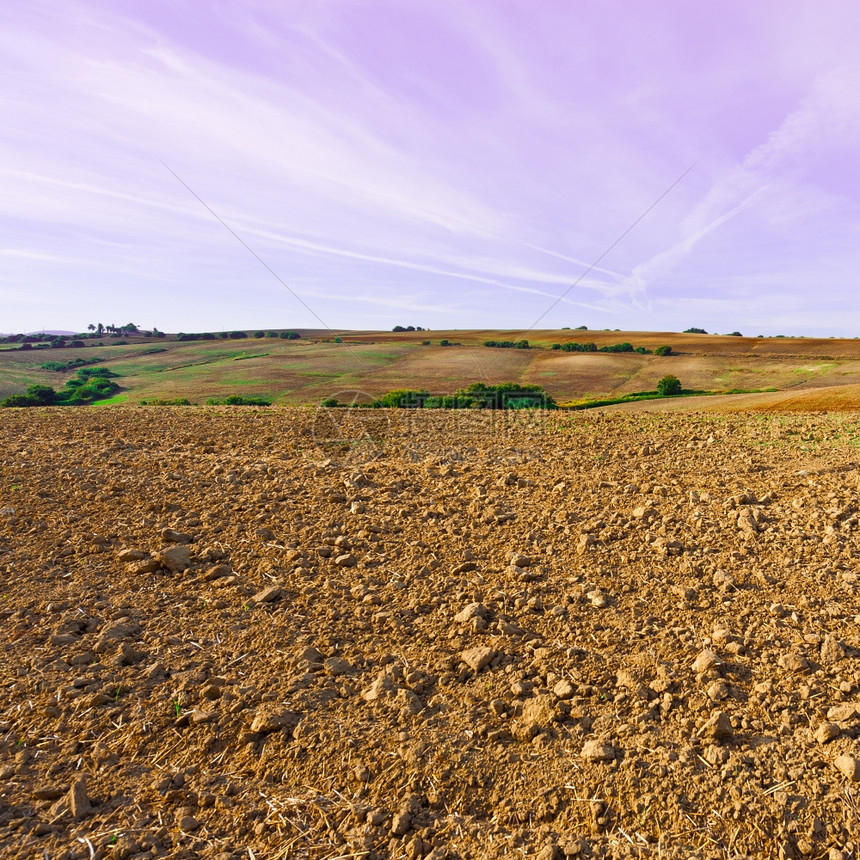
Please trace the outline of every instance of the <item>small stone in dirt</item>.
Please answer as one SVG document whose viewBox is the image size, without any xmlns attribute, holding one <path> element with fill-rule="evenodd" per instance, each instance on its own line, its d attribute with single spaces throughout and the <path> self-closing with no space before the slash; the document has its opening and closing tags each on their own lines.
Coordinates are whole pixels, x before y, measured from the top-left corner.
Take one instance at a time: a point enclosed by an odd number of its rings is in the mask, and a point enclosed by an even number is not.
<svg viewBox="0 0 860 860">
<path fill-rule="evenodd" d="M 717 745 L 709 745 L 705 750 L 704 757 L 706 761 L 715 766 L 717 765 L 724 764 L 729 760 L 730 754 L 728 750 Z"/>
<path fill-rule="evenodd" d="M 698 674 L 702 674 L 720 665 L 720 660 L 715 652 L 708 650 L 703 650 L 695 659 L 692 665 L 693 670 Z"/>
<path fill-rule="evenodd" d="M 476 618 L 486 621 L 492 617 L 491 611 L 481 603 L 473 602 L 466 606 L 454 616 L 454 621 L 460 624 L 466 624 Z"/>
<path fill-rule="evenodd" d="M 509 562 L 511 566 L 522 567 L 528 567 L 533 563 L 531 558 L 517 552 L 512 552 L 509 557 Z"/>
<path fill-rule="evenodd" d="M 544 696 L 538 696 L 528 700 L 523 706 L 522 713 L 519 719 L 515 736 L 521 740 L 529 740 L 542 730 L 551 727 L 555 720 L 555 712 L 548 697 Z"/>
<path fill-rule="evenodd" d="M 842 659 L 845 655 L 845 647 L 833 635 L 827 634 L 822 642 L 820 652 L 822 663 L 835 663 Z"/>
<path fill-rule="evenodd" d="M 594 546 L 596 542 L 594 536 L 590 534 L 584 534 L 580 536 L 577 545 L 577 553 L 582 554 L 586 553 L 590 547 Z"/>
<path fill-rule="evenodd" d="M 507 708 L 506 704 L 503 699 L 498 698 L 494 698 L 490 703 L 490 709 L 496 716 L 500 716 L 507 712 Z"/>
<path fill-rule="evenodd" d="M 366 783 L 370 782 L 372 778 L 372 772 L 365 766 L 361 765 L 357 765 L 353 770 L 356 779 L 361 782 Z"/>
<path fill-rule="evenodd" d="M 188 534 L 180 532 L 170 528 L 166 528 L 161 531 L 161 537 L 163 541 L 174 543 L 183 544 L 192 543 L 192 536 Z"/>
<path fill-rule="evenodd" d="M 339 567 L 344 567 L 348 568 L 357 565 L 357 560 L 354 555 L 348 553 L 335 557 L 335 565 Z"/>
<path fill-rule="evenodd" d="M 713 583 L 716 588 L 724 592 L 735 589 L 735 583 L 731 576 L 724 571 L 718 569 L 714 574 L 712 580 Z"/>
<path fill-rule="evenodd" d="M 278 711 L 266 706 L 262 706 L 256 710 L 251 727 L 251 732 L 265 734 L 277 731 L 284 728 L 294 728 L 298 723 L 300 719 L 300 715 L 291 711 Z"/>
<path fill-rule="evenodd" d="M 836 723 L 830 722 L 824 722 L 818 726 L 815 732 L 815 738 L 818 743 L 824 744 L 838 737 L 841 732 L 840 728 Z"/>
<path fill-rule="evenodd" d="M 190 832 L 197 830 L 200 826 L 200 824 L 194 816 L 189 814 L 184 814 L 179 819 L 178 824 L 181 831 Z"/>
<path fill-rule="evenodd" d="M 834 760 L 835 767 L 849 780 L 855 782 L 860 782 L 860 760 L 856 759 L 852 756 L 848 755 L 841 755 Z"/>
<path fill-rule="evenodd" d="M 73 816 L 79 819 L 87 816 L 92 810 L 91 803 L 86 790 L 86 782 L 85 778 L 81 777 L 74 782 L 70 788 L 69 793 L 69 798 L 70 810 Z"/>
<path fill-rule="evenodd" d="M 598 608 L 606 608 L 610 602 L 606 594 L 601 589 L 597 589 L 588 592 L 586 596 L 593 607 Z"/>
<path fill-rule="evenodd" d="M 493 649 L 485 646 L 479 646 L 463 651 L 460 655 L 460 659 L 470 667 L 475 673 L 479 672 L 485 667 L 497 656 L 497 652 Z"/>
<path fill-rule="evenodd" d="M 354 671 L 352 664 L 344 658 L 338 657 L 332 657 L 325 660 L 323 664 L 326 674 L 333 676 L 340 676 L 349 674 Z"/>
<path fill-rule="evenodd" d="M 122 563 L 127 563 L 142 560 L 147 557 L 147 553 L 139 549 L 127 548 L 123 548 L 117 555 L 117 560 Z"/>
<path fill-rule="evenodd" d="M 699 730 L 697 734 L 704 739 L 715 741 L 720 741 L 730 738 L 733 734 L 733 730 L 729 716 L 724 711 L 716 711 L 711 716 Z"/>
<path fill-rule="evenodd" d="M 136 575 L 151 573 L 155 572 L 160 566 L 159 560 L 152 558 L 146 558 L 141 560 L 131 562 L 126 565 L 126 570 L 130 573 Z"/>
<path fill-rule="evenodd" d="M 729 689 L 725 682 L 721 680 L 716 680 L 707 688 L 707 694 L 710 700 L 715 702 L 725 700 L 729 695 Z"/>
<path fill-rule="evenodd" d="M 451 572 L 453 576 L 477 570 L 478 565 L 473 561 L 466 561 L 454 567 Z"/>
<path fill-rule="evenodd" d="M 263 604 L 273 602 L 279 600 L 283 595 L 283 590 L 277 585 L 270 585 L 255 594 L 252 598 L 253 601 L 258 604 Z"/>
<path fill-rule="evenodd" d="M 846 722 L 854 719 L 857 715 L 857 709 L 855 705 L 850 703 L 844 703 L 831 707 L 827 712 L 827 719 L 836 722 Z"/>
<path fill-rule="evenodd" d="M 585 743 L 581 752 L 581 757 L 586 760 L 595 763 L 612 761 L 616 758 L 617 752 L 615 748 L 610 744 L 595 740 L 590 740 Z"/>
<path fill-rule="evenodd" d="M 558 698 L 562 700 L 570 700 L 574 695 L 575 689 L 571 682 L 565 679 L 563 679 L 554 684 L 553 691 Z"/>
<path fill-rule="evenodd" d="M 51 801 L 55 800 L 62 796 L 64 791 L 61 787 L 54 785 L 47 785 L 35 789 L 34 794 L 37 800 Z"/>
<path fill-rule="evenodd" d="M 408 831 L 412 822 L 412 818 L 410 814 L 406 812 L 399 812 L 393 818 L 391 828 L 391 833 L 395 836 L 404 836 Z"/>
<path fill-rule="evenodd" d="M 177 573 L 187 570 L 191 565 L 190 550 L 185 546 L 176 546 L 160 552 L 157 557 L 158 561 L 166 568 L 172 572 Z"/>
<path fill-rule="evenodd" d="M 134 648 L 130 643 L 123 642 L 115 659 L 116 665 L 122 667 L 134 665 L 144 660 L 148 655 Z"/>
<path fill-rule="evenodd" d="M 781 655 L 778 661 L 778 665 L 785 670 L 792 672 L 801 672 L 809 669 L 809 664 L 806 658 L 797 653 L 790 653 Z"/>
<path fill-rule="evenodd" d="M 219 564 L 208 569 L 203 575 L 203 581 L 210 582 L 220 578 L 232 575 L 233 571 L 229 564 Z"/>
</svg>

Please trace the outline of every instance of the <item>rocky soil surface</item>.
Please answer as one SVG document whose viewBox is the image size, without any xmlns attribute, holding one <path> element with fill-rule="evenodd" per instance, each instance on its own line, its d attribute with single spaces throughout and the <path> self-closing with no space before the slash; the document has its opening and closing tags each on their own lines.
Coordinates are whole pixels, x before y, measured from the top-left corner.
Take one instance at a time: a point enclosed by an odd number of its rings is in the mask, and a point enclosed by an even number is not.
<svg viewBox="0 0 860 860">
<path fill-rule="evenodd" d="M 860 498 L 856 416 L 519 414 L 148 408 L 107 410 L 5 410 L 0 421 L 0 842 L 2 857 L 97 858 L 478 858 L 699 857 L 850 858 L 860 849 L 860 590 L 857 538 Z"/>
</svg>

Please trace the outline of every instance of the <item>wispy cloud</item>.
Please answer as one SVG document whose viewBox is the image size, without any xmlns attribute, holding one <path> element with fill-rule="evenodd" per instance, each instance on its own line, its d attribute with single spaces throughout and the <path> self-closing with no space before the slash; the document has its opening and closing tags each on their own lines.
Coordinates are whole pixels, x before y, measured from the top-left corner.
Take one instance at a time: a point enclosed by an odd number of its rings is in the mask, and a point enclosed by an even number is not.
<svg viewBox="0 0 860 860">
<path fill-rule="evenodd" d="M 835 301 L 848 290 L 859 251 L 846 237 L 860 229 L 860 184 L 845 167 L 860 143 L 860 74 L 846 38 L 850 13 L 828 0 L 806 55 L 793 59 L 797 32 L 810 25 L 800 3 L 763 3 L 754 14 L 738 3 L 721 10 L 628 10 L 619 22 L 606 4 L 502 4 L 331 0 L 275 14 L 267 3 L 199 4 L 192 32 L 180 7 L 158 1 L 131 9 L 101 0 L 46 0 L 9 9 L 0 37 L 0 74 L 17 84 L 0 90 L 6 132 L 0 140 L 0 232 L 10 314 L 20 328 L 33 328 L 27 295 L 42 291 L 57 300 L 58 324 L 72 327 L 84 293 L 132 318 L 145 299 L 176 313 L 175 328 L 259 323 L 241 316 L 273 296 L 271 279 L 158 163 L 166 161 L 292 285 L 347 325 L 352 312 L 387 327 L 391 312 L 428 314 L 436 328 L 484 316 L 486 325 L 514 326 L 550 305 L 684 166 L 697 157 L 701 167 L 567 296 L 545 324 L 568 324 L 574 311 L 594 326 L 657 328 L 702 308 L 688 303 L 707 295 L 711 317 L 742 312 L 737 289 L 765 273 L 801 299 L 810 282 L 796 274 L 827 262 L 836 278 L 817 291 Z M 646 17 L 651 42 L 641 43 Z M 766 34 L 771 53 L 757 49 Z"/>
</svg>

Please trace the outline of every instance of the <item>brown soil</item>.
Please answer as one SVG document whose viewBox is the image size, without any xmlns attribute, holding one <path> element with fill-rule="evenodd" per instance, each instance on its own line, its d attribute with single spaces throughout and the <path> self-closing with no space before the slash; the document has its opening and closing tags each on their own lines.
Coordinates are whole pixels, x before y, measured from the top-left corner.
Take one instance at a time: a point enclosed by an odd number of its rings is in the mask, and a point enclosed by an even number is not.
<svg viewBox="0 0 860 860">
<path fill-rule="evenodd" d="M 0 641 L 0 843 L 4 857 L 97 858 L 579 858 L 852 857 L 860 844 L 860 608 L 857 537 L 860 500 L 856 415 L 617 415 L 205 409 L 9 410 L 0 415 Z"/>
</svg>

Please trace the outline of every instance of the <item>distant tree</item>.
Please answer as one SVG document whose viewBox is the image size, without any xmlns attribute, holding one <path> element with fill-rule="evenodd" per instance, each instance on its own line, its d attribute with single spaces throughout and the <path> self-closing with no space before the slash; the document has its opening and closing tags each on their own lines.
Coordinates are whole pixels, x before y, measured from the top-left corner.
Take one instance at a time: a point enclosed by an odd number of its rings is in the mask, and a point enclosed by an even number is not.
<svg viewBox="0 0 860 860">
<path fill-rule="evenodd" d="M 300 339 L 300 335 L 294 331 L 285 331 L 280 333 L 280 338 L 290 340 Z"/>
<path fill-rule="evenodd" d="M 225 331 L 217 333 L 217 337 L 220 339 L 229 339 L 230 336 L 228 332 Z"/>
<path fill-rule="evenodd" d="M 703 334 L 708 334 L 708 332 L 701 328 L 692 327 L 685 330 L 684 329 L 684 333 Z"/>
<path fill-rule="evenodd" d="M 259 330 L 254 332 L 254 337 L 258 339 L 261 339 L 265 337 L 265 332 L 261 330 Z"/>
<path fill-rule="evenodd" d="M 576 328 L 576 330 L 588 331 L 588 327 L 584 325 L 581 325 Z"/>
<path fill-rule="evenodd" d="M 103 324 L 99 322 L 97 325 L 97 332 L 100 337 L 104 332 L 105 328 Z"/>
<path fill-rule="evenodd" d="M 729 332 L 729 336 L 742 337 L 742 334 L 738 331 L 734 331 L 730 333 Z"/>
<path fill-rule="evenodd" d="M 673 354 L 672 347 L 669 345 L 662 345 L 655 348 L 654 353 L 658 356 L 668 356 Z"/>
<path fill-rule="evenodd" d="M 0 407 L 5 408 L 15 408 L 28 407 L 36 405 L 32 400 L 25 395 L 21 394 L 13 394 L 0 401 Z"/>
<path fill-rule="evenodd" d="M 52 387 L 44 385 L 36 384 L 28 387 L 26 391 L 26 396 L 33 401 L 36 405 L 45 406 L 53 404 L 56 400 L 56 392 Z"/>
<path fill-rule="evenodd" d="M 389 408 L 420 408 L 424 399 L 429 396 L 429 392 L 425 390 L 400 389 L 386 393 L 380 400 L 380 405 Z"/>
<path fill-rule="evenodd" d="M 450 341 L 446 339 L 442 339 L 440 342 L 440 346 L 446 347 L 450 345 Z"/>
<path fill-rule="evenodd" d="M 278 338 L 279 336 L 277 332 L 273 331 L 269 331 L 267 334 L 268 339 L 269 338 Z"/>
<path fill-rule="evenodd" d="M 413 332 L 416 330 L 414 326 L 410 325 L 408 326 L 407 326 L 405 330 L 408 332 Z"/>
<path fill-rule="evenodd" d="M 407 330 L 402 326 L 400 325 L 395 325 L 392 330 L 394 332 L 403 332 Z"/>
<path fill-rule="evenodd" d="M 96 328 L 95 324 L 90 323 L 87 327 L 89 331 L 94 331 L 97 329 Z"/>
<path fill-rule="evenodd" d="M 659 380 L 657 384 L 657 390 L 661 396 L 672 396 L 679 395 L 682 390 L 681 384 L 678 378 L 673 375 L 666 375 Z"/>
<path fill-rule="evenodd" d="M 343 339 L 339 336 L 336 336 L 334 339 L 334 343 L 343 343 Z"/>
</svg>

